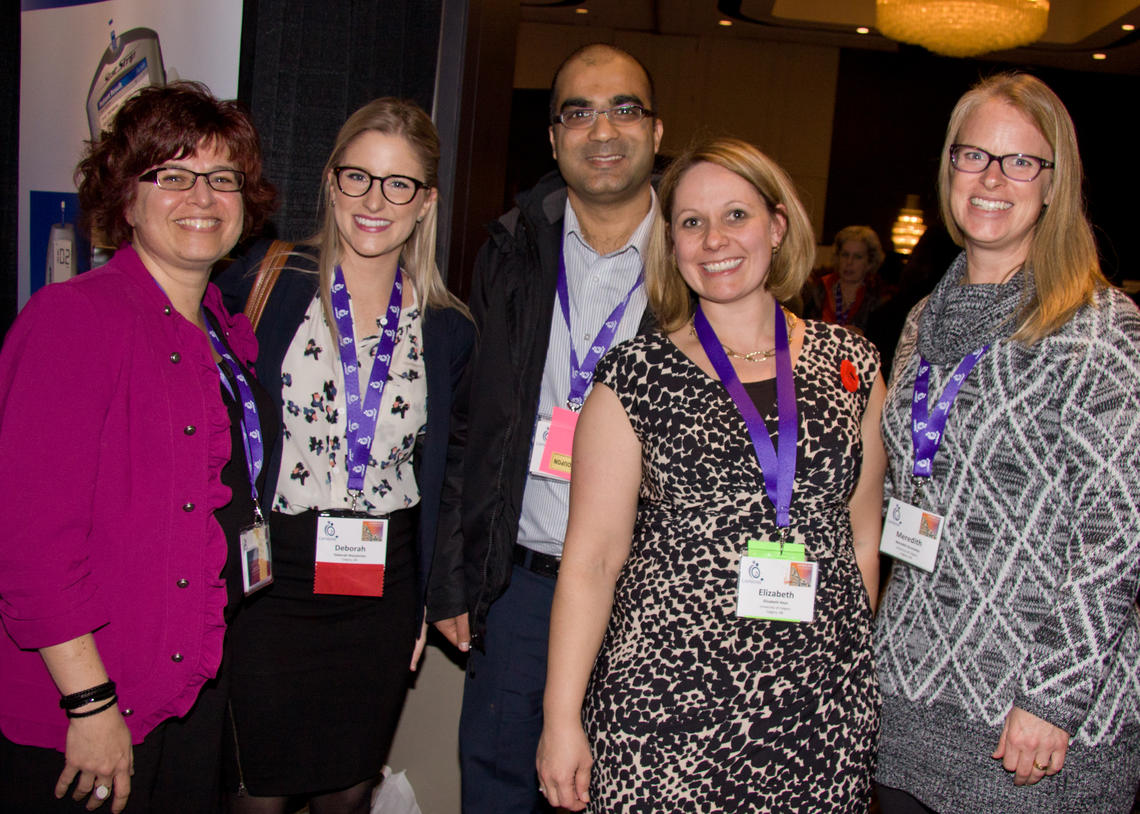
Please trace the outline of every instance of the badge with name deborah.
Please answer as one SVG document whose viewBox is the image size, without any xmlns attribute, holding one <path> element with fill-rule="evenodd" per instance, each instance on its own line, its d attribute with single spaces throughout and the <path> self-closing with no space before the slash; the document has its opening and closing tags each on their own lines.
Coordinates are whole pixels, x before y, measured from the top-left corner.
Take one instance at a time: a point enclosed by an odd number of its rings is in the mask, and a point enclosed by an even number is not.
<svg viewBox="0 0 1140 814">
<path fill-rule="evenodd" d="M 319 512 L 317 519 L 314 593 L 319 594 L 366 596 L 382 597 L 387 543 L 388 519 L 344 512 Z"/>
<path fill-rule="evenodd" d="M 818 563 L 807 561 L 803 544 L 764 540 L 748 540 L 748 554 L 741 558 L 738 585 L 737 617 L 795 622 L 812 622 L 814 614 L 814 606 L 818 574 Z"/>
<path fill-rule="evenodd" d="M 273 582 L 269 525 L 260 520 L 240 532 L 241 567 L 244 595 L 249 595 Z"/>
<path fill-rule="evenodd" d="M 531 463 L 531 473 L 537 476 L 569 482 L 571 478 L 571 462 L 574 433 L 579 414 L 573 410 L 555 407 L 552 418 L 541 418 L 536 427 L 535 440 Z"/>
<path fill-rule="evenodd" d="M 889 501 L 881 538 L 879 551 L 928 572 L 933 572 L 940 540 L 944 525 L 944 517 L 891 497 Z"/>
</svg>

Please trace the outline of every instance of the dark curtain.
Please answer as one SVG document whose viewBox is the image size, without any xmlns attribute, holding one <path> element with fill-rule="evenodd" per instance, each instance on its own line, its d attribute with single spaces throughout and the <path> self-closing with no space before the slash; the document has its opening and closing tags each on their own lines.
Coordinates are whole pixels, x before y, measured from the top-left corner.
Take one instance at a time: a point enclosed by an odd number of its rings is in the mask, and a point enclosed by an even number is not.
<svg viewBox="0 0 1140 814">
<path fill-rule="evenodd" d="M 3 19 L 9 20 L 0 26 L 0 109 L 8 111 L 0 123 L 0 200 L 9 201 L 8 205 L 0 208 L 0 266 L 3 270 L 3 283 L 0 295 L 0 339 L 5 334 L 16 314 L 18 277 L 17 273 L 18 257 L 17 246 L 18 236 L 17 203 L 18 193 L 18 131 L 20 46 L 20 3 L 9 2 L 4 5 Z"/>
<path fill-rule="evenodd" d="M 282 204 L 268 230 L 285 239 L 296 240 L 315 232 L 320 174 L 338 130 L 351 112 L 373 98 L 390 95 L 413 99 L 431 113 L 434 93 L 442 0 L 245 0 L 239 96 L 249 105 L 261 135 L 268 177 L 280 188 Z"/>
</svg>

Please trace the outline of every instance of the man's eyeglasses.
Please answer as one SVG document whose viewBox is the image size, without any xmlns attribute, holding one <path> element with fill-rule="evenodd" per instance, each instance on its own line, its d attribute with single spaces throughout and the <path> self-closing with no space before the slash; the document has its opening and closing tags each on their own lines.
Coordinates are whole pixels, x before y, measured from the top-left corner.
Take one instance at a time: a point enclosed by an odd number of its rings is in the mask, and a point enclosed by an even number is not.
<svg viewBox="0 0 1140 814">
<path fill-rule="evenodd" d="M 1054 162 L 1040 157 L 1019 153 L 996 156 L 983 149 L 969 145 L 953 144 L 950 148 L 950 160 L 955 169 L 966 173 L 977 174 L 986 171 L 992 162 L 997 162 L 1002 173 L 1011 180 L 1023 182 L 1033 181 L 1042 170 L 1055 168 Z"/>
<path fill-rule="evenodd" d="M 342 193 L 350 197 L 363 197 L 369 192 L 374 182 L 380 182 L 381 194 L 391 203 L 397 205 L 406 205 L 413 200 L 420 189 L 429 189 L 428 185 L 416 179 L 401 175 L 375 176 L 363 169 L 349 166 L 340 166 L 332 169 L 338 186 Z"/>
<path fill-rule="evenodd" d="M 201 173 L 182 168 L 170 167 L 158 167 L 138 176 L 138 182 L 152 182 L 161 189 L 169 191 L 187 191 L 194 187 L 199 177 L 205 178 L 210 188 L 217 192 L 238 192 L 244 187 L 245 173 L 235 170 L 219 170 Z"/>
<path fill-rule="evenodd" d="M 565 109 L 560 114 L 553 116 L 551 120 L 551 124 L 560 124 L 569 129 L 584 129 L 592 127 L 595 123 L 599 115 L 604 115 L 609 122 L 616 126 L 633 126 L 648 118 L 655 116 L 655 112 L 638 104 L 627 103 L 604 110 L 589 108 L 570 107 Z"/>
</svg>

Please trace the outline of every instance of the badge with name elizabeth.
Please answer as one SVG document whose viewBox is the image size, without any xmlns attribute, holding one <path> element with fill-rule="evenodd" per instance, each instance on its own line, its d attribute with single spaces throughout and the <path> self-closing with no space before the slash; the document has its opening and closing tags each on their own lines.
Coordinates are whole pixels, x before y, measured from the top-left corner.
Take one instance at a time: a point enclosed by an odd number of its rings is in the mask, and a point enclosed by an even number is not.
<svg viewBox="0 0 1140 814">
<path fill-rule="evenodd" d="M 741 557 L 738 585 L 737 616 L 748 618 L 795 622 L 812 622 L 814 614 L 814 605 L 818 574 L 818 563 L 807 561 L 802 543 L 785 543 L 769 540 L 748 540 L 748 555 Z"/>
<path fill-rule="evenodd" d="M 933 572 L 944 523 L 944 517 L 891 497 L 889 501 L 881 538 L 879 551 L 928 572 Z"/>
<path fill-rule="evenodd" d="M 317 519 L 314 593 L 382 597 L 387 542 L 388 518 L 356 514 L 320 512 Z"/>
</svg>

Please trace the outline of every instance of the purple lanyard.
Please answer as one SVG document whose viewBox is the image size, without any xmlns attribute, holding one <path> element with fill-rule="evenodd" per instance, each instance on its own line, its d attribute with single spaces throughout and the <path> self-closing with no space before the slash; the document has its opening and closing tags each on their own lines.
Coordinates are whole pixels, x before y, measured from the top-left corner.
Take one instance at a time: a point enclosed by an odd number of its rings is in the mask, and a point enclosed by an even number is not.
<svg viewBox="0 0 1140 814">
<path fill-rule="evenodd" d="M 929 409 L 930 363 L 921 356 L 913 390 L 912 405 L 912 442 L 914 454 L 913 476 L 921 478 L 931 478 L 933 460 L 939 449 L 951 407 L 963 383 L 977 362 L 988 349 L 987 345 L 965 357 L 959 364 L 944 389 L 933 410 Z"/>
<path fill-rule="evenodd" d="M 378 422 L 381 399 L 386 384 L 394 350 L 402 303 L 402 273 L 397 267 L 386 314 L 381 323 L 383 328 L 363 401 L 359 392 L 358 359 L 355 346 L 349 296 L 339 264 L 335 270 L 330 296 L 334 318 L 339 335 L 339 352 L 343 370 L 346 399 L 346 463 L 348 471 L 348 489 L 350 493 L 363 493 L 365 473 L 369 462 L 372 443 Z"/>
<path fill-rule="evenodd" d="M 776 509 L 777 527 L 788 529 L 791 498 L 795 476 L 798 438 L 798 416 L 787 326 L 780 306 L 773 298 L 775 313 L 775 354 L 778 416 L 777 449 L 773 445 L 766 425 L 736 374 L 715 333 L 699 306 L 694 315 L 694 326 L 699 340 L 718 376 L 744 419 L 758 460 L 763 472 L 767 494 Z"/>
<path fill-rule="evenodd" d="M 596 364 L 609 348 L 632 295 L 643 283 L 644 273 L 639 273 L 637 280 L 629 291 L 613 310 L 602 327 L 597 333 L 594 342 L 580 364 L 574 345 L 574 335 L 571 324 L 568 285 L 564 256 L 560 254 L 557 287 L 557 296 L 569 334 L 571 374 L 567 408 L 575 411 L 580 410 L 593 377 Z"/>
<path fill-rule="evenodd" d="M 264 463 L 264 450 L 259 417 L 255 398 L 250 384 L 241 367 L 216 332 L 211 320 L 202 312 L 212 345 L 236 381 L 238 392 L 235 397 L 240 400 L 243 412 L 241 424 L 243 442 L 256 518 L 261 519 L 256 483 Z M 221 382 L 234 397 L 232 386 L 225 375 L 221 373 Z"/>
</svg>

